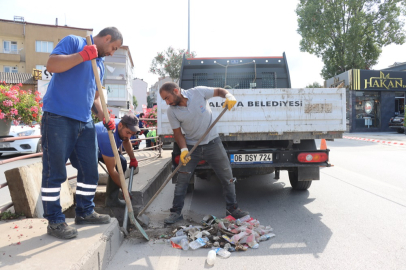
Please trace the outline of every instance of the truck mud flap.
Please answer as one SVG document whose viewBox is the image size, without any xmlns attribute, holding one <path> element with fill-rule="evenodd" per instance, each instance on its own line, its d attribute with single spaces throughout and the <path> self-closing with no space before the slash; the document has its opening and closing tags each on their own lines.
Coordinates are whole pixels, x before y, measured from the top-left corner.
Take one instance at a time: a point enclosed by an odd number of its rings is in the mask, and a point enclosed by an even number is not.
<svg viewBox="0 0 406 270">
<path fill-rule="evenodd" d="M 318 167 L 298 167 L 298 181 L 305 181 L 316 180 L 320 180 L 320 168 Z"/>
</svg>

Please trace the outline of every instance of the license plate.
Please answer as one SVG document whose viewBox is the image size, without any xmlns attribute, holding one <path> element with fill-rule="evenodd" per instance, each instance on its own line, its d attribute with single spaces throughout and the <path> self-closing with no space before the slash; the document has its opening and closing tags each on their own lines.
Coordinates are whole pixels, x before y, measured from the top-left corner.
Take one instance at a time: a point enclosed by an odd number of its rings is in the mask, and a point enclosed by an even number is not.
<svg viewBox="0 0 406 270">
<path fill-rule="evenodd" d="M 260 154 L 234 154 L 230 155 L 231 159 L 231 163 L 245 163 L 249 164 L 262 163 L 273 163 L 272 157 L 272 153 L 262 153 Z"/>
<path fill-rule="evenodd" d="M 400 122 L 400 119 L 393 119 L 393 122 Z"/>
<path fill-rule="evenodd" d="M 0 143 L 0 148 L 9 148 L 10 147 L 10 143 Z"/>
</svg>

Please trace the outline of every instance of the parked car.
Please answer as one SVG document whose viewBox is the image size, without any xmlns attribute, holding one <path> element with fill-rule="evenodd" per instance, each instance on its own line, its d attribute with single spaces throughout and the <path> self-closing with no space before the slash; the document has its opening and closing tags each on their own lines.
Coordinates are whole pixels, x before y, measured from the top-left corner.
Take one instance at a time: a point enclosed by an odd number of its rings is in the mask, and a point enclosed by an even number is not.
<svg viewBox="0 0 406 270">
<path fill-rule="evenodd" d="M 398 115 L 391 118 L 390 119 L 389 124 L 389 128 L 393 128 L 397 130 L 398 133 L 404 133 L 404 115 Z"/>
<path fill-rule="evenodd" d="M 0 142 L 0 156 L 5 153 L 20 154 L 37 153 L 42 152 L 41 138 L 33 138 L 29 139 L 18 140 L 7 142 Z M 8 137 L 15 137 L 28 136 L 41 135 L 40 129 L 40 125 L 36 124 L 32 127 L 25 125 L 19 125 L 17 126 L 12 124 Z"/>
</svg>

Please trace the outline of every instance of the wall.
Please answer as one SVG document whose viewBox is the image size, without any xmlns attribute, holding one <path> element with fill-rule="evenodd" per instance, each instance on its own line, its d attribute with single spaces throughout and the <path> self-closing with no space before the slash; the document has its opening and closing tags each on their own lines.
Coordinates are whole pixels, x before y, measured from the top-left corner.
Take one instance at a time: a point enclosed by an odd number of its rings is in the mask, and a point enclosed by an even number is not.
<svg viewBox="0 0 406 270">
<path fill-rule="evenodd" d="M 52 25 L 44 25 L 0 20 L 0 43 L 1 53 L 3 50 L 3 40 L 17 41 L 17 49 L 19 50 L 20 58 L 20 62 L 9 62 L 9 61 L 2 63 L 0 54 L 0 70 L 3 71 L 3 66 L 18 66 L 18 73 L 31 73 L 33 68 L 37 65 L 46 65 L 47 61 L 49 57 L 49 53 L 35 52 L 35 41 L 48 41 L 53 42 L 54 48 L 62 38 L 71 34 L 85 37 L 93 33 L 91 29 L 78 29 L 69 27 Z"/>
<path fill-rule="evenodd" d="M 140 79 L 136 79 L 132 81 L 132 86 L 133 96 L 135 96 L 137 100 L 138 104 L 137 108 L 134 108 L 134 111 L 138 112 L 142 112 L 142 104 L 147 105 L 147 92 L 148 84 L 142 80 Z"/>
<path fill-rule="evenodd" d="M 50 54 L 46 53 L 36 52 L 35 49 L 35 41 L 48 41 L 53 42 L 55 47 L 61 39 L 68 35 L 75 35 L 85 37 L 93 32 L 82 29 L 78 29 L 68 28 L 61 26 L 52 26 L 54 25 L 47 26 L 28 24 L 27 23 L 26 27 L 25 50 L 27 55 L 26 60 L 26 72 L 31 72 L 33 68 L 37 65 L 46 65 L 48 59 Z"/>
</svg>

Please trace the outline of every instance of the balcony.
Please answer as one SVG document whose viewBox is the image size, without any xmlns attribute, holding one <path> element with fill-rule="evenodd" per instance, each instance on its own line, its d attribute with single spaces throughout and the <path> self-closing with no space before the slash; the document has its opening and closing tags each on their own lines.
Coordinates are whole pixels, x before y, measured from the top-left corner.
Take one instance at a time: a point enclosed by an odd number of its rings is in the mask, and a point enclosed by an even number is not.
<svg viewBox="0 0 406 270">
<path fill-rule="evenodd" d="M 0 61 L 18 62 L 22 61 L 21 60 L 21 57 L 18 51 L 11 51 L 6 53 L 0 52 Z"/>
</svg>

